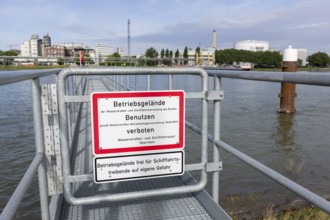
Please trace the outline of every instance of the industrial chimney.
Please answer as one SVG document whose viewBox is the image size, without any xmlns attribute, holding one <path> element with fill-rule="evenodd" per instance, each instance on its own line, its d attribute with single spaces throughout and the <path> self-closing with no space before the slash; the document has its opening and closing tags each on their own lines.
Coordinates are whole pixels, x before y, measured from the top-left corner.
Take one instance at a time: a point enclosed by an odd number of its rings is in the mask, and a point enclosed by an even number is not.
<svg viewBox="0 0 330 220">
<path fill-rule="evenodd" d="M 215 64 L 215 58 L 216 44 L 216 32 L 214 28 L 213 33 L 213 47 L 212 62 L 213 67 Z"/>
<path fill-rule="evenodd" d="M 216 30 L 213 30 L 213 49 L 216 50 Z"/>
<path fill-rule="evenodd" d="M 127 27 L 128 35 L 128 58 L 130 58 L 130 19 L 128 19 Z"/>
</svg>

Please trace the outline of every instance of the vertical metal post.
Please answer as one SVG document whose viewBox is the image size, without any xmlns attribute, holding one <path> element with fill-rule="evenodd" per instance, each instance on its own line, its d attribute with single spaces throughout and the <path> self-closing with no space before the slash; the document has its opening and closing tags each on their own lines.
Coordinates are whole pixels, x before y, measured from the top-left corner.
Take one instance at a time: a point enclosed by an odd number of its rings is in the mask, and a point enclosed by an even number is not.
<svg viewBox="0 0 330 220">
<path fill-rule="evenodd" d="M 292 83 L 281 83 L 281 91 L 279 95 L 278 95 L 280 99 L 280 107 L 278 108 L 278 112 L 281 113 L 294 113 L 295 111 L 295 103 L 296 91 L 295 93 L 296 84 Z M 297 66 L 297 50 L 292 48 L 290 45 L 289 48 L 285 49 L 283 55 L 282 73 L 283 72 L 296 72 Z"/>
<path fill-rule="evenodd" d="M 169 76 L 169 90 L 172 90 L 173 88 L 173 75 L 169 75 L 168 78 Z"/>
<path fill-rule="evenodd" d="M 151 77 L 149 74 L 147 77 L 148 85 L 148 86 L 147 90 L 150 91 L 151 85 L 151 81 L 150 83 L 151 79 Z"/>
<path fill-rule="evenodd" d="M 220 106 L 220 100 L 214 100 L 214 127 L 213 140 L 219 140 L 220 138 L 220 115 L 221 111 Z M 214 171 L 213 174 L 212 192 L 212 196 L 214 200 L 218 205 L 219 201 L 219 171 Z M 213 141 L 213 162 L 215 162 L 215 163 L 220 161 L 220 154 L 217 146 L 216 146 Z M 220 91 L 221 87 L 221 80 L 218 76 L 214 76 L 214 90 L 216 91 Z"/>
<path fill-rule="evenodd" d="M 67 110 L 66 112 L 68 116 L 67 115 L 68 119 L 68 123 L 69 137 L 69 142 L 71 146 L 72 141 L 73 131 L 71 129 L 71 120 L 72 115 L 70 114 L 71 112 L 71 104 L 70 102 L 67 106 Z M 69 77 L 66 83 L 66 90 L 68 91 L 68 95 L 71 95 L 70 82 L 70 80 L 73 78 L 71 77 L 72 78 Z"/>
<path fill-rule="evenodd" d="M 42 119 L 41 96 L 39 79 L 31 79 L 32 89 L 33 114 L 34 122 L 35 138 L 36 152 L 44 154 L 45 153 L 44 144 L 43 130 Z M 45 159 L 44 158 L 38 169 L 39 192 L 40 200 L 41 216 L 43 220 L 48 220 L 50 217 L 48 196 L 47 175 L 47 168 Z"/>
<path fill-rule="evenodd" d="M 127 85 L 127 87 L 129 90 L 130 91 L 131 90 L 130 83 L 130 75 L 125 76 L 127 77 L 126 81 Z"/>
<path fill-rule="evenodd" d="M 137 85 L 138 87 L 138 75 L 135 75 L 135 86 L 134 90 L 137 91 L 138 89 Z"/>
<path fill-rule="evenodd" d="M 208 101 L 206 97 L 205 97 L 201 100 L 202 108 L 202 136 L 201 145 L 202 143 L 201 152 L 201 162 L 205 164 L 208 162 L 207 150 L 208 144 Z M 206 94 L 208 89 L 208 75 L 205 71 L 205 73 L 202 77 L 202 90 L 204 94 Z M 201 179 L 207 179 L 207 174 L 206 170 L 202 170 L 201 173 Z"/>
<path fill-rule="evenodd" d="M 114 81 L 115 85 L 115 91 L 119 91 L 119 84 L 118 86 L 119 79 L 119 75 L 115 75 L 115 83 Z"/>
</svg>

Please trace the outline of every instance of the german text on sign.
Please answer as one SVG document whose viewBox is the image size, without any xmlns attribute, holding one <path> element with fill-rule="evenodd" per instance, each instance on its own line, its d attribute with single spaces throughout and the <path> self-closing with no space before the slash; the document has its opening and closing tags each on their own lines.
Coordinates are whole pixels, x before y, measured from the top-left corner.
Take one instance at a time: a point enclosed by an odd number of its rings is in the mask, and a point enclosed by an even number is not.
<svg viewBox="0 0 330 220">
<path fill-rule="evenodd" d="M 182 149 L 184 146 L 184 91 L 143 91 L 141 92 L 119 92 L 97 93 L 92 93 L 92 112 L 94 155 L 139 151 L 144 151 L 170 149 Z"/>
<path fill-rule="evenodd" d="M 94 158 L 94 181 L 97 183 L 128 180 L 144 178 L 172 176 L 178 175 L 182 175 L 184 171 L 184 155 L 183 151 L 179 151 L 175 152 L 167 152 L 148 154 L 142 154 L 138 155 L 105 157 L 98 157 Z"/>
</svg>

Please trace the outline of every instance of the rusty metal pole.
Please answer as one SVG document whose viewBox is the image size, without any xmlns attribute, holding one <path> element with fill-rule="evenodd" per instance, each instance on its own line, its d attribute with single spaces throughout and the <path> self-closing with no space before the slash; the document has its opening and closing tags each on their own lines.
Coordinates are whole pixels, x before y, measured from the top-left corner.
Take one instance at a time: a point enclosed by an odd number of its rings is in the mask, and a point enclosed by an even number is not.
<svg viewBox="0 0 330 220">
<path fill-rule="evenodd" d="M 277 111 L 280 113 L 294 113 L 295 111 L 295 98 L 297 95 L 295 91 L 296 87 L 296 84 L 292 83 L 281 83 L 281 91 L 278 96 L 279 96 L 280 100 L 280 106 Z M 288 48 L 284 50 L 283 57 L 282 72 L 296 72 L 297 68 L 297 49 L 293 49 L 290 45 Z"/>
</svg>

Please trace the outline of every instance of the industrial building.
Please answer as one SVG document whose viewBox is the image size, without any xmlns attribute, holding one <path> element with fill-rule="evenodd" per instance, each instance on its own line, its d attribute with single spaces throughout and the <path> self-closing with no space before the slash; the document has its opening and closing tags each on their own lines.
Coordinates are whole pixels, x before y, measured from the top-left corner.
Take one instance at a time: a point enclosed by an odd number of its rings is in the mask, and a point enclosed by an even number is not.
<svg viewBox="0 0 330 220">
<path fill-rule="evenodd" d="M 66 48 L 63 46 L 56 45 L 52 46 L 44 47 L 44 57 L 65 57 Z"/>
<path fill-rule="evenodd" d="M 205 66 L 209 66 L 213 64 L 214 58 L 214 53 L 215 51 L 213 47 L 209 47 L 207 48 L 202 48 L 201 47 L 199 56 L 197 55 L 196 54 L 196 50 L 191 48 L 188 49 L 188 56 L 189 62 L 188 60 L 188 65 L 194 66 L 195 65 Z M 179 54 L 183 54 L 183 50 L 182 52 Z"/>
<path fill-rule="evenodd" d="M 215 53 L 217 49 L 216 35 L 216 31 L 214 30 L 213 29 L 212 40 L 212 47 L 200 48 L 200 53 L 198 54 L 196 54 L 196 49 L 189 48 L 188 51 L 188 61 L 187 65 L 194 66 L 196 65 L 201 66 L 214 66 L 215 64 Z M 180 53 L 180 58 L 183 58 L 183 50 L 181 50 Z"/>
<path fill-rule="evenodd" d="M 38 35 L 34 34 L 35 35 L 32 35 L 30 39 L 23 42 L 23 44 L 21 44 L 21 56 L 25 56 L 34 57 L 42 56 L 43 49 L 43 44 L 41 39 L 38 39 Z"/>
<path fill-rule="evenodd" d="M 269 50 L 269 42 L 267 41 L 249 40 L 245 40 L 243 41 L 239 41 L 235 43 L 234 44 L 234 49 L 240 50 L 257 51 L 265 51 Z"/>
<path fill-rule="evenodd" d="M 307 64 L 307 59 L 308 55 L 307 50 L 308 49 L 301 48 L 297 49 L 298 55 L 298 59 L 302 60 L 302 66 L 306 66 Z"/>
<path fill-rule="evenodd" d="M 44 47 L 50 47 L 51 45 L 51 38 L 49 34 L 47 33 L 43 38 L 43 43 Z"/>
<path fill-rule="evenodd" d="M 96 64 L 100 64 L 99 63 L 104 61 L 108 55 L 113 54 L 115 52 L 114 48 L 106 45 L 98 44 L 94 46 L 93 47 L 94 51 L 95 52 L 90 54 L 93 59 L 94 59 Z"/>
</svg>

